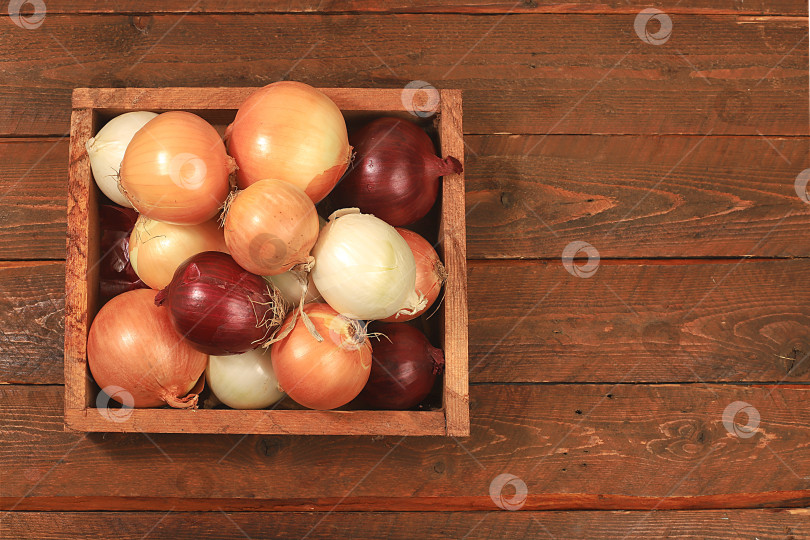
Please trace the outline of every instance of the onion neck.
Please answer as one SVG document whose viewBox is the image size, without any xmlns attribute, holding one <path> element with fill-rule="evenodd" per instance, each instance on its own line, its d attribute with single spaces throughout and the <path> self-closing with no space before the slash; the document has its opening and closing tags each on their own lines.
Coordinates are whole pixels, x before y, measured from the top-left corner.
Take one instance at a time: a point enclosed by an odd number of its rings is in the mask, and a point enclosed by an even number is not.
<svg viewBox="0 0 810 540">
<path fill-rule="evenodd" d="M 457 174 L 463 172 L 463 166 L 456 157 L 448 156 L 447 158 L 443 159 L 433 154 L 432 153 L 426 164 L 426 168 L 431 177 L 439 177 L 451 174 Z"/>
<path fill-rule="evenodd" d="M 168 294 L 168 290 L 169 286 L 167 286 L 157 292 L 154 299 L 155 305 L 159 307 L 163 305 L 167 298 Z"/>
<path fill-rule="evenodd" d="M 174 395 L 167 391 L 161 397 L 170 407 L 184 409 L 193 408 L 197 408 L 199 398 L 199 394 L 192 393 L 182 398 Z"/>
<path fill-rule="evenodd" d="M 444 354 L 442 350 L 428 345 L 427 348 L 427 353 L 431 358 L 433 365 L 433 374 L 437 374 L 443 370 L 445 363 Z"/>
</svg>

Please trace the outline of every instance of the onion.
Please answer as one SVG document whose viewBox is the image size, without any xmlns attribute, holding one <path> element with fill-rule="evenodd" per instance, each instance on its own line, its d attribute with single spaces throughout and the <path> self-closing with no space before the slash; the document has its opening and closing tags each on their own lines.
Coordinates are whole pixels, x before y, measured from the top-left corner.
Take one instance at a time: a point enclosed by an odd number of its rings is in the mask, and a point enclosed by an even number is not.
<svg viewBox="0 0 810 540">
<path fill-rule="evenodd" d="M 301 272 L 289 271 L 273 276 L 267 276 L 264 278 L 271 281 L 279 291 L 284 299 L 287 303 L 294 306 L 299 304 L 303 294 L 305 304 L 315 302 L 319 302 L 323 301 L 322 297 L 314 284 L 311 274 L 306 274 L 306 281 Z M 304 290 L 306 285 L 306 294 L 304 296 Z"/>
<path fill-rule="evenodd" d="M 154 289 L 162 289 L 170 283 L 175 271 L 180 264 L 193 255 L 206 251 L 218 251 L 227 252 L 223 234 L 215 220 L 196 225 L 176 225 L 157 221 L 141 215 L 136 222 L 129 240 L 129 256 L 134 270 L 147 285 Z"/>
<path fill-rule="evenodd" d="M 315 206 L 302 190 L 291 184 L 278 180 L 267 179 L 256 182 L 234 196 L 227 206 L 224 223 L 225 242 L 233 258 L 246 270 L 261 275 L 275 275 L 285 272 L 295 265 L 309 261 L 309 253 L 318 237 L 319 223 Z"/>
<path fill-rule="evenodd" d="M 312 252 L 316 262 L 312 272 L 313 281 L 327 303 L 340 313 L 350 318 L 368 320 L 387 318 L 399 312 L 414 313 L 424 308 L 425 300 L 415 293 L 416 274 L 415 259 L 407 242 L 394 228 L 372 215 L 360 214 L 357 209 L 344 209 L 334 213 L 322 231 Z"/>
<path fill-rule="evenodd" d="M 442 286 L 446 280 L 447 273 L 437 253 L 430 243 L 417 233 L 406 229 L 398 228 L 396 229 L 409 245 L 414 256 L 416 265 L 416 281 L 415 290 L 417 294 L 425 297 L 426 305 L 420 310 L 412 314 L 401 313 L 384 319 L 384 322 L 402 322 L 415 319 L 430 308 L 437 299 Z"/>
<path fill-rule="evenodd" d="M 236 409 L 259 409 L 267 407 L 283 398 L 284 394 L 278 388 L 278 384 L 272 366 L 270 351 L 265 349 L 257 349 L 239 355 L 225 356 L 210 356 L 206 373 L 207 384 L 216 398 L 229 407 Z"/>
<path fill-rule="evenodd" d="M 399 410 L 414 407 L 426 398 L 433 387 L 437 375 L 444 365 L 444 356 L 441 350 L 433 347 L 422 332 L 412 326 L 396 323 L 374 323 L 373 330 L 382 334 L 374 344 L 373 363 L 369 380 L 361 394 L 362 398 L 370 405 L 377 408 Z"/>
<path fill-rule="evenodd" d="M 242 353 L 261 345 L 272 337 L 272 332 L 284 318 L 284 304 L 278 293 L 261 277 L 243 270 L 228 254 L 211 251 L 192 256 L 178 267 L 170 284 L 155 296 L 155 304 L 167 306 L 172 324 L 197 350 L 213 355 L 230 355 Z"/>
<path fill-rule="evenodd" d="M 436 201 L 439 185 L 439 177 L 449 174 L 461 172 L 462 166 L 456 158 L 448 157 L 444 160 L 436 156 L 432 141 L 424 130 L 409 121 L 391 117 L 385 117 L 373 121 L 352 135 L 350 141 L 355 146 L 356 156 L 353 166 L 333 192 L 332 199 L 337 207 L 356 206 L 363 212 L 372 214 L 394 226 L 402 226 L 410 224 L 425 216 Z"/>
<path fill-rule="evenodd" d="M 229 175 L 234 169 L 234 159 L 227 155 L 220 136 L 213 127 L 197 115 L 181 111 L 171 111 L 159 115 L 137 132 L 128 146 L 121 165 L 121 185 L 125 194 L 139 212 L 153 219 L 178 224 L 198 224 L 209 220 L 215 216 L 223 204 L 230 190 Z"/>
<path fill-rule="evenodd" d="M 137 213 L 131 209 L 108 204 L 102 204 L 99 209 L 101 236 L 100 246 L 101 256 L 99 263 L 99 289 L 101 304 L 126 291 L 148 287 L 138 276 L 130 263 L 128 248 L 128 240 L 137 218 Z"/>
<path fill-rule="evenodd" d="M 310 86 L 299 82 L 281 81 L 269 85 L 253 93 L 241 106 L 234 121 L 226 132 L 229 151 L 238 164 L 237 180 L 240 188 L 245 188 L 257 181 L 272 177 L 298 186 L 316 203 L 325 197 L 337 183 L 348 166 L 352 152 L 348 140 L 345 122 L 339 109 L 327 96 Z"/>
<path fill-rule="evenodd" d="M 114 400 L 136 407 L 157 407 L 165 404 L 179 408 L 196 407 L 199 396 L 195 393 L 189 394 L 198 382 L 206 367 L 207 356 L 191 347 L 173 328 L 166 309 L 154 306 L 155 292 L 146 288 L 122 293 L 103 306 L 96 316 L 89 331 L 87 346 L 88 364 L 96 383 L 103 389 L 113 386 L 120 387 L 134 399 L 130 401 L 125 393 L 122 400 L 121 392 L 107 392 Z"/>
<path fill-rule="evenodd" d="M 367 381 L 371 366 L 371 345 L 360 322 L 342 316 L 326 304 L 307 304 L 302 310 L 323 340 L 319 341 L 308 330 L 303 317 L 297 317 L 298 313 L 294 312 L 285 320 L 281 334 L 291 327 L 289 334 L 272 345 L 271 351 L 273 367 L 281 388 L 296 402 L 311 409 L 326 410 L 336 408 L 346 404 L 357 396 Z"/>
<path fill-rule="evenodd" d="M 144 125 L 158 115 L 154 113 L 145 111 L 136 111 L 119 115 L 112 119 L 92 138 L 87 141 L 86 148 L 94 178 L 101 191 L 113 202 L 128 208 L 133 208 L 131 204 L 119 189 L 118 181 L 122 160 L 126 149 L 136 132 L 140 130 Z"/>
</svg>

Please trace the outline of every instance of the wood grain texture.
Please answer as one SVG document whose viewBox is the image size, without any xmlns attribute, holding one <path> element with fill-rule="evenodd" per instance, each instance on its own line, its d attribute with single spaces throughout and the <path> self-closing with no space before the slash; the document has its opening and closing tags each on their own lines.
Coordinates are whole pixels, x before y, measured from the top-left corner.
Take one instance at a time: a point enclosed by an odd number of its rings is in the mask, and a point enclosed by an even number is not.
<svg viewBox="0 0 810 540">
<path fill-rule="evenodd" d="M 64 394 L 65 412 L 77 411 L 89 405 L 91 400 L 87 361 L 87 340 L 90 324 L 97 310 L 100 248 L 100 239 L 98 201 L 99 195 L 91 174 L 89 158 L 84 145 L 95 132 L 93 113 L 90 108 L 73 109 L 71 120 L 70 152 L 67 212 L 67 242 L 65 268 L 65 310 L 64 379 L 71 382 Z"/>
<path fill-rule="evenodd" d="M 810 244 L 805 239 L 810 220 L 810 206 L 797 197 L 794 184 L 798 172 L 810 166 L 810 140 L 802 138 L 716 137 L 696 137 L 552 136 L 489 136 L 465 136 L 465 152 L 467 256 L 471 258 L 538 257 L 558 259 L 567 243 L 580 239 L 594 244 L 602 257 L 791 256 L 810 256 Z M 0 186 L 15 186 L 8 199 L 0 201 L 0 212 L 9 219 L 9 229 L 36 235 L 36 243 L 26 242 L 16 233 L 0 232 L 0 258 L 64 258 L 65 200 L 68 140 L 46 139 L 16 143 L 12 140 L 0 142 L 0 152 L 19 157 L 0 170 Z"/>
<path fill-rule="evenodd" d="M 0 311 L 3 315 L 0 324 L 0 383 L 52 384 L 63 381 L 62 369 L 64 321 L 64 263 L 58 262 L 36 263 L 20 262 L 0 263 Z"/>
<path fill-rule="evenodd" d="M 470 377 L 473 382 L 590 382 L 765 381 L 808 382 L 810 375 L 810 295 L 800 284 L 810 279 L 809 261 L 704 261 L 691 264 L 662 264 L 637 261 L 601 261 L 594 275 L 585 279 L 570 274 L 559 260 L 540 263 L 473 263 L 469 264 L 470 346 Z"/>
<path fill-rule="evenodd" d="M 810 242 L 806 241 L 810 218 L 810 206 L 797 196 L 795 185 L 797 174 L 810 166 L 810 141 L 803 138 L 717 137 L 579 137 L 575 136 L 467 138 L 473 149 L 468 154 L 467 210 L 468 258 L 539 257 L 558 259 L 569 242 L 584 241 L 593 245 L 602 257 L 679 257 L 758 256 L 781 257 L 810 255 Z"/>
<path fill-rule="evenodd" d="M 88 432 L 111 432 L 241 434 L 247 433 L 295 435 L 443 435 L 447 432 L 444 411 L 323 411 L 301 410 L 267 410 L 263 411 L 212 409 L 141 409 L 124 412 L 111 423 L 107 409 L 98 409 L 92 404 L 93 409 L 66 411 L 65 422 L 70 429 Z M 77 381 L 66 385 L 66 390 L 84 383 L 85 373 L 76 373 Z"/>
<path fill-rule="evenodd" d="M 261 2 L 257 0 L 243 0 L 223 2 L 212 0 L 201 0 L 191 5 L 187 2 L 151 0 L 144 1 L 130 0 L 118 0 L 113 4 L 91 0 L 51 0 L 48 4 L 48 13 L 132 13 L 138 15 L 146 13 L 184 13 L 190 11 L 196 13 L 341 13 L 345 12 L 368 13 L 589 13 L 635 13 L 647 7 L 657 7 L 669 13 L 682 13 L 800 15 L 807 15 L 807 4 L 797 0 L 775 0 L 752 2 L 738 2 L 731 0 L 690 0 L 682 2 L 646 2 L 642 0 L 629 0 L 623 3 L 597 2 L 582 0 L 563 2 L 548 0 L 491 1 L 487 0 L 453 0 L 439 2 L 435 0 L 400 0 L 394 1 L 372 0 L 299 0 L 291 2 Z"/>
<path fill-rule="evenodd" d="M 442 308 L 442 330 L 445 360 L 443 397 L 442 402 L 447 418 L 447 434 L 453 436 L 469 436 L 468 328 L 465 203 L 465 175 L 463 171 L 459 174 L 446 175 L 442 178 L 441 219 L 439 227 L 440 249 L 447 273 Z M 439 129 L 442 158 L 455 157 L 464 166 L 463 113 L 461 91 L 443 90 L 441 94 L 441 115 Z"/>
<path fill-rule="evenodd" d="M 65 242 L 65 205 L 67 190 L 68 138 L 42 141 L 38 139 L 0 139 L 0 160 L 3 164 L 0 178 L 0 259 L 27 259 L 64 258 Z"/>
<path fill-rule="evenodd" d="M 465 129 L 470 133 L 688 133 L 792 135 L 808 134 L 807 47 L 799 45 L 807 33 L 807 21 L 801 18 L 674 15 L 672 36 L 662 47 L 641 42 L 634 29 L 635 14 L 611 15 L 337 15 L 156 15 L 137 20 L 128 16 L 51 15 L 38 31 L 23 30 L 6 19 L 0 53 L 4 58 L 26 60 L 7 63 L 0 95 L 0 135 L 66 134 L 71 89 L 82 86 L 260 86 L 285 77 L 324 87 L 375 87 L 402 88 L 412 80 L 425 80 L 439 88 L 465 89 Z"/>
<path fill-rule="evenodd" d="M 473 382 L 718 382 L 729 381 L 797 383 L 810 381 L 810 359 L 802 360 L 810 348 L 810 299 L 799 284 L 807 280 L 810 267 L 805 261 L 704 261 L 693 264 L 662 264 L 658 261 L 601 262 L 595 276 L 583 280 L 567 273 L 558 260 L 539 263 L 507 261 L 487 263 L 472 262 L 468 268 L 470 377 Z M 7 295 L 1 311 L 13 314 L 2 326 L 7 337 L 0 345 L 0 383 L 62 384 L 63 265 L 59 263 L 5 263 L 0 275 L 0 290 Z"/>
<path fill-rule="evenodd" d="M 617 385 L 475 386 L 471 388 L 472 430 L 470 438 L 450 439 L 443 437 L 408 438 L 392 437 L 213 436 L 118 434 L 81 434 L 63 431 L 61 386 L 0 386 L 0 475 L 0 507 L 22 509 L 88 509 L 193 510 L 214 508 L 252 510 L 424 510 L 496 510 L 488 490 L 498 474 L 513 474 L 527 485 L 526 509 L 686 509 L 773 506 L 806 506 L 810 504 L 808 442 L 810 388 L 798 386 L 768 387 L 677 385 Z M 723 409 L 736 402 L 746 402 L 756 409 L 762 419 L 750 438 L 735 437 L 723 425 Z M 737 414 L 736 422 L 746 423 L 745 413 Z"/>
<path fill-rule="evenodd" d="M 3 529 L 12 538 L 32 537 L 48 540 L 104 538 L 114 530 L 118 540 L 142 540 L 145 534 L 150 538 L 171 538 L 181 540 L 215 537 L 224 540 L 242 540 L 246 537 L 269 539 L 309 538 L 314 539 L 352 538 L 377 539 L 414 539 L 434 540 L 452 538 L 478 539 L 501 538 L 553 538 L 573 540 L 617 539 L 642 540 L 653 538 L 709 538 L 717 540 L 736 540 L 755 537 L 761 540 L 782 540 L 810 536 L 810 516 L 807 509 L 638 512 L 605 512 L 593 511 L 571 512 L 433 512 L 411 513 L 376 512 L 294 513 L 222 512 L 179 512 L 168 509 L 164 512 L 54 512 L 44 513 L 16 512 L 3 519 Z"/>
</svg>

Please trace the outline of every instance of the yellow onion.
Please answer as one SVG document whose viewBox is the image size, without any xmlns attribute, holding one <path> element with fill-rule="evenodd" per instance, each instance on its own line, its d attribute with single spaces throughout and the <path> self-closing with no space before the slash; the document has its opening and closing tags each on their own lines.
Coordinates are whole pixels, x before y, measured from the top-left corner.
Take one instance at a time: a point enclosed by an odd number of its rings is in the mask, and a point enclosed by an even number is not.
<svg viewBox="0 0 810 540">
<path fill-rule="evenodd" d="M 170 223 L 191 225 L 205 222 L 214 217 L 222 206 L 230 190 L 229 177 L 235 166 L 233 159 L 227 155 L 223 142 L 215 129 L 198 115 L 182 111 L 170 111 L 162 114 L 150 121 L 135 134 L 128 146 L 121 164 L 121 189 L 138 212 L 151 218 Z"/>
<path fill-rule="evenodd" d="M 227 252 L 223 232 L 214 219 L 197 225 L 178 225 L 157 221 L 141 215 L 137 220 L 129 239 L 129 254 L 131 265 L 140 279 L 153 289 L 162 289 L 170 283 L 178 266 L 191 256 L 207 251 L 216 251 Z"/>
<path fill-rule="evenodd" d="M 299 82 L 281 81 L 267 86 L 252 94 L 242 105 L 226 134 L 229 152 L 236 160 L 238 166 L 237 179 L 240 188 L 245 188 L 260 180 L 271 177 L 291 183 L 302 189 L 316 203 L 323 199 L 335 186 L 348 166 L 352 153 L 343 116 L 334 102 L 315 88 Z"/>
<path fill-rule="evenodd" d="M 314 204 L 302 190 L 291 184 L 278 180 L 267 179 L 254 183 L 244 190 L 238 192 L 228 204 L 224 225 L 224 234 L 227 247 L 234 260 L 247 271 L 264 276 L 276 275 L 287 271 L 295 265 L 309 261 L 309 253 L 317 240 L 319 229 L 319 221 Z"/>
</svg>

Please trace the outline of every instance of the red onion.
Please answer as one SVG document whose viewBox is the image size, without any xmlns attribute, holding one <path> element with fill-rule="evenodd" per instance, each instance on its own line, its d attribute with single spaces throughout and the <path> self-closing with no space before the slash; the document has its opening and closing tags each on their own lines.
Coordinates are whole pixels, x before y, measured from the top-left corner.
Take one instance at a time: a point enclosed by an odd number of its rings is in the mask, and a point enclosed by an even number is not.
<svg viewBox="0 0 810 540">
<path fill-rule="evenodd" d="M 154 306 L 155 291 L 142 289 L 127 292 L 115 297 L 98 312 L 90 328 L 87 345 L 88 365 L 98 386 L 114 399 L 129 406 L 140 407 L 157 407 L 165 404 L 179 408 L 197 407 L 198 396 L 194 391 L 206 367 L 208 358 L 205 354 L 193 349 L 173 328 L 166 309 Z"/>
<path fill-rule="evenodd" d="M 239 354 L 258 347 L 271 338 L 273 330 L 279 326 L 284 316 L 284 304 L 279 293 L 262 278 L 243 269 L 227 253 L 209 251 L 192 256 L 178 267 L 170 284 L 155 296 L 155 304 L 167 306 L 174 326 L 197 350 L 216 356 Z"/>
<path fill-rule="evenodd" d="M 402 410 L 414 407 L 426 398 L 431 390 L 438 374 L 444 366 L 444 356 L 442 351 L 432 346 L 422 332 L 410 325 L 399 323 L 373 323 L 372 328 L 374 333 L 381 333 L 373 345 L 371 373 L 368 382 L 360 395 L 371 406 L 383 409 Z"/>
<path fill-rule="evenodd" d="M 462 166 L 456 158 L 448 157 L 444 160 L 436 156 L 432 141 L 424 130 L 411 122 L 393 117 L 384 117 L 371 122 L 352 135 L 349 140 L 356 153 L 354 165 L 334 190 L 330 197 L 337 207 L 358 207 L 364 213 L 370 213 L 394 226 L 403 226 L 413 223 L 425 215 L 435 203 L 438 194 L 439 177 L 449 174 L 461 172 Z"/>
<path fill-rule="evenodd" d="M 148 287 L 139 278 L 130 264 L 128 246 L 129 237 L 138 216 L 137 211 L 127 208 L 123 208 L 117 205 L 101 204 L 99 211 L 101 234 L 100 251 L 102 256 L 99 265 L 100 278 L 99 283 L 99 289 L 102 305 L 114 297 L 126 291 Z"/>
</svg>

